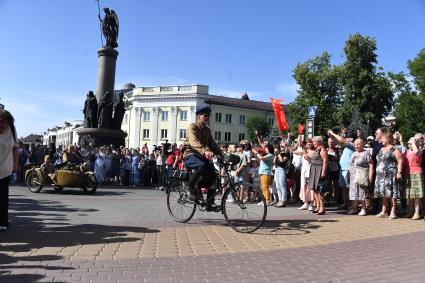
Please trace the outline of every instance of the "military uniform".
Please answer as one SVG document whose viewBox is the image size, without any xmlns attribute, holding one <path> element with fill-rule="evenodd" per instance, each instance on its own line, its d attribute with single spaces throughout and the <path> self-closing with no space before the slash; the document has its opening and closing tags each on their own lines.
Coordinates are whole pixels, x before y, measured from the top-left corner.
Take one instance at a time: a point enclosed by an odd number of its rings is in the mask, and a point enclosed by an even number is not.
<svg viewBox="0 0 425 283">
<path fill-rule="evenodd" d="M 191 191 L 191 199 L 196 198 L 197 191 L 195 187 L 202 188 L 209 188 L 207 197 L 208 199 L 215 194 L 215 188 L 210 188 L 215 183 L 217 178 L 217 174 L 213 165 L 205 156 L 205 152 L 210 151 L 217 155 L 223 155 L 218 145 L 213 138 L 210 130 L 207 124 L 198 121 L 198 122 L 190 124 L 187 128 L 187 137 L 184 143 L 184 149 L 183 158 L 185 166 L 193 170 L 190 176 L 187 184 Z M 207 107 L 204 107 L 196 112 L 197 115 L 203 113 L 210 114 L 211 110 Z M 210 208 L 211 203 L 207 204 L 207 208 Z"/>
<path fill-rule="evenodd" d="M 186 139 L 184 142 L 185 152 L 184 150 L 183 159 L 192 154 L 194 154 L 201 158 L 205 158 L 204 153 L 207 151 L 211 151 L 217 155 L 222 155 L 221 151 L 218 145 L 212 137 L 211 131 L 209 127 L 203 123 L 197 122 L 198 123 L 193 123 L 188 126 L 186 131 L 187 135 Z"/>
</svg>

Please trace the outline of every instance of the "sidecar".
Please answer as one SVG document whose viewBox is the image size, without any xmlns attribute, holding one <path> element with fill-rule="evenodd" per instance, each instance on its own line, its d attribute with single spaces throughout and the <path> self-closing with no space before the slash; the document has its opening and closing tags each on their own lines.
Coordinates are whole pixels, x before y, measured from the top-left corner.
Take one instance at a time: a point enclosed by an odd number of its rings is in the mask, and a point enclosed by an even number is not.
<svg viewBox="0 0 425 283">
<path fill-rule="evenodd" d="M 66 164 L 55 169 L 54 172 L 48 173 L 42 167 L 37 165 L 31 166 L 26 170 L 25 177 L 27 187 L 31 192 L 36 193 L 40 192 L 44 186 L 52 185 L 58 192 L 62 191 L 64 187 L 80 188 L 87 194 L 93 194 L 96 192 L 98 184 L 94 172 L 88 170 L 89 167 L 87 163 L 80 165 L 74 165 Z"/>
</svg>

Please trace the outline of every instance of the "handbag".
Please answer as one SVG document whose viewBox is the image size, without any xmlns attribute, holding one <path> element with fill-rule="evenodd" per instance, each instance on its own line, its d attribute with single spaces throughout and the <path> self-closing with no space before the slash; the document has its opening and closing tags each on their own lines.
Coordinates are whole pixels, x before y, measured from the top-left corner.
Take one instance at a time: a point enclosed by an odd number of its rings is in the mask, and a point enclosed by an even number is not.
<svg viewBox="0 0 425 283">
<path fill-rule="evenodd" d="M 364 187 L 368 187 L 369 185 L 369 181 L 368 177 L 369 173 L 368 170 L 370 168 L 362 167 L 361 167 L 355 166 L 356 174 L 354 182 L 359 186 Z"/>
<path fill-rule="evenodd" d="M 327 177 L 323 178 L 320 178 L 317 187 L 317 191 L 323 193 L 332 191 L 331 190 L 331 183 Z"/>
</svg>

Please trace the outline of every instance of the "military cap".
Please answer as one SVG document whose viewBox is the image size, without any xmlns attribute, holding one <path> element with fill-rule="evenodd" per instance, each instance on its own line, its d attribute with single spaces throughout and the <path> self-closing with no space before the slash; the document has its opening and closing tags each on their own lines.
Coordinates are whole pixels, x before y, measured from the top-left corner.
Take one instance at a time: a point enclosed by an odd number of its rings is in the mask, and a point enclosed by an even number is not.
<svg viewBox="0 0 425 283">
<path fill-rule="evenodd" d="M 210 114 L 211 112 L 211 108 L 208 106 L 200 106 L 202 107 L 198 107 L 196 111 L 196 115 L 203 114 Z"/>
</svg>

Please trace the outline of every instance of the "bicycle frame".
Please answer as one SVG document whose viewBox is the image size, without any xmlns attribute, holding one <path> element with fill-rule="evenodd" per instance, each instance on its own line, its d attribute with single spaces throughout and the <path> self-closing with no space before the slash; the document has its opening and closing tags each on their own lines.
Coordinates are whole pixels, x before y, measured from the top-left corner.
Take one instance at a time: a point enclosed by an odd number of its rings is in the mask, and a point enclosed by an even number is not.
<svg viewBox="0 0 425 283">
<path fill-rule="evenodd" d="M 202 196 L 201 202 L 197 201 L 197 204 L 202 207 L 205 207 L 206 203 L 214 201 L 216 196 L 220 194 L 224 195 L 225 190 L 229 189 L 234 190 L 235 186 L 242 183 L 243 182 L 234 182 L 233 178 L 230 173 L 231 169 L 230 168 L 231 164 L 227 164 L 219 160 L 218 163 L 219 164 L 218 177 L 216 181 L 216 187 L 215 194 L 210 197 L 211 198 L 204 199 L 201 190 L 201 188 L 197 188 L 198 192 L 198 194 Z M 224 183 L 221 182 L 222 179 L 224 179 Z M 224 170 L 224 174 L 220 173 Z"/>
<path fill-rule="evenodd" d="M 185 184 L 190 176 L 180 173 L 170 184 L 166 191 L 167 197 L 167 208 L 172 218 L 176 221 L 182 223 L 188 222 L 193 216 L 197 208 L 202 211 L 208 210 L 208 204 L 212 204 L 218 194 L 222 194 L 220 206 L 215 206 L 211 211 L 220 212 L 224 215 L 225 220 L 234 230 L 244 233 L 249 233 L 254 231 L 261 227 L 264 222 L 267 215 L 267 206 L 264 198 L 258 188 L 247 182 L 235 182 L 233 176 L 230 174 L 232 163 L 227 163 L 219 159 L 218 161 L 219 176 L 216 182 L 216 189 L 214 193 L 208 197 L 204 197 L 201 188 L 197 187 L 197 191 L 199 198 L 195 201 L 189 200 L 188 189 Z M 258 201 L 262 202 L 261 209 L 259 205 Z M 260 208 L 259 212 L 256 208 Z"/>
</svg>

